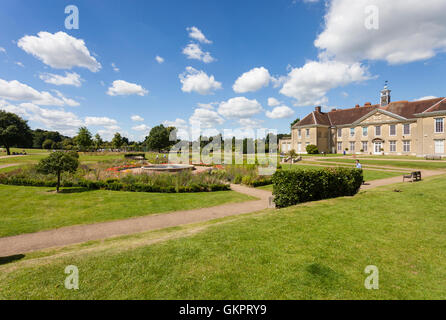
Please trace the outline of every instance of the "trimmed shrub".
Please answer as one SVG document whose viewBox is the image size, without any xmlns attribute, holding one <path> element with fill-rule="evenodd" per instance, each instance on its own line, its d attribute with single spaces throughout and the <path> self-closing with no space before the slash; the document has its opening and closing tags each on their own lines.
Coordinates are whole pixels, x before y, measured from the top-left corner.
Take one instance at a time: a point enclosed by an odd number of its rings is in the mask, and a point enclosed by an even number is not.
<svg viewBox="0 0 446 320">
<path fill-rule="evenodd" d="M 116 179 L 110 179 L 106 181 L 101 181 L 79 180 L 77 183 L 69 181 L 60 183 L 62 187 L 81 187 L 90 190 L 103 190 L 118 191 L 141 192 L 166 193 L 185 193 L 206 192 L 223 191 L 230 190 L 230 186 L 226 184 L 194 184 L 186 186 L 180 186 L 176 187 L 172 186 L 166 186 L 152 185 L 138 182 L 128 183 L 123 183 Z M 8 177 L 4 175 L 0 175 L 0 184 L 8 185 L 23 186 L 46 187 L 55 187 L 58 181 L 31 179 L 33 178 L 25 178 L 12 176 Z"/>
<path fill-rule="evenodd" d="M 306 147 L 306 150 L 309 155 L 310 154 L 319 154 L 319 151 L 317 146 L 315 145 L 311 145 L 311 144 Z"/>
<path fill-rule="evenodd" d="M 124 158 L 128 159 L 126 158 L 144 157 L 142 158 L 146 159 L 145 155 L 146 157 L 145 153 L 128 153 L 124 155 Z"/>
<path fill-rule="evenodd" d="M 363 170 L 346 168 L 326 168 L 324 169 L 317 169 L 278 171 L 274 174 L 272 180 L 274 185 L 273 190 L 273 194 L 275 197 L 275 203 L 278 208 L 286 207 L 306 202 L 345 196 L 353 196 L 358 192 L 363 182 Z"/>
</svg>

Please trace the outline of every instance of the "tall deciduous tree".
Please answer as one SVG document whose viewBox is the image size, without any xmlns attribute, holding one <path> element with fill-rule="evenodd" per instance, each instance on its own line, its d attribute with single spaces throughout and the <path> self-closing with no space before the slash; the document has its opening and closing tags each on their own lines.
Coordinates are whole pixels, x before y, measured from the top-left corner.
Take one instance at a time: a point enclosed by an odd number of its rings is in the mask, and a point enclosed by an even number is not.
<svg viewBox="0 0 446 320">
<path fill-rule="evenodd" d="M 16 114 L 3 111 L 0 111 L 0 145 L 5 147 L 8 155 L 10 155 L 10 148 L 14 146 L 27 146 L 32 145 L 32 133 L 26 121 L 21 118 Z"/>
<path fill-rule="evenodd" d="M 38 171 L 45 174 L 55 174 L 57 177 L 57 188 L 56 190 L 58 194 L 60 189 L 61 175 L 64 172 L 75 172 L 79 166 L 78 153 L 73 151 L 67 152 L 58 151 L 50 154 L 48 157 L 43 159 L 38 163 L 37 168 Z"/>
<path fill-rule="evenodd" d="M 291 127 L 293 127 L 296 123 L 300 122 L 300 118 L 298 118 L 291 123 Z"/>
<path fill-rule="evenodd" d="M 86 127 L 81 127 L 80 129 L 79 127 L 78 135 L 74 138 L 76 143 L 78 147 L 81 151 L 85 151 L 89 149 L 92 145 L 93 144 L 92 135 Z"/>
<path fill-rule="evenodd" d="M 147 136 L 145 141 L 147 145 L 150 150 L 156 150 L 160 152 L 165 148 L 168 148 L 171 144 L 170 139 L 169 141 L 170 132 L 167 128 L 162 125 L 160 125 L 151 129 L 149 136 L 148 137 Z"/>
<path fill-rule="evenodd" d="M 124 141 L 120 133 L 116 132 L 111 142 L 114 149 L 120 149 L 124 143 Z"/>
<path fill-rule="evenodd" d="M 93 142 L 94 146 L 94 147 L 97 151 L 99 149 L 103 146 L 104 142 L 99 134 L 100 133 L 97 133 L 94 138 Z"/>
</svg>

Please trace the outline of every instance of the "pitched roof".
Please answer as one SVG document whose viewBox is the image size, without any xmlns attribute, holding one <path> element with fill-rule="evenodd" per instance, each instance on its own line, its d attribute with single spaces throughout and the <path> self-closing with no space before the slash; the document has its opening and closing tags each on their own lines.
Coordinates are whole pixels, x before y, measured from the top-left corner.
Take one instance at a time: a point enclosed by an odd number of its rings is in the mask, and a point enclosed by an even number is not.
<svg viewBox="0 0 446 320">
<path fill-rule="evenodd" d="M 415 101 L 411 102 L 405 101 L 394 102 L 383 108 L 385 110 L 401 116 L 405 118 L 410 119 L 416 118 L 415 114 L 422 113 L 424 112 L 442 100 L 444 98 L 437 98 L 433 99 L 419 101 Z"/>
<path fill-rule="evenodd" d="M 424 111 L 424 113 L 432 112 L 445 111 L 446 111 L 446 98 L 442 99 L 440 97 L 440 101 L 436 103 L 431 107 Z"/>
<path fill-rule="evenodd" d="M 358 120 L 379 107 L 379 105 L 373 105 L 371 106 L 357 107 L 349 109 L 341 109 L 336 111 L 332 111 L 328 113 L 332 123 L 332 125 L 337 126 L 345 125 L 350 124 Z"/>
<path fill-rule="evenodd" d="M 313 113 L 311 113 L 308 115 L 303 119 L 296 124 L 294 125 L 296 126 L 300 126 L 315 125 L 316 123 L 315 124 Z"/>
<path fill-rule="evenodd" d="M 429 112 L 446 111 L 446 98 L 436 98 L 432 99 L 419 101 L 399 101 L 390 103 L 388 106 L 382 107 L 378 104 L 374 105 L 367 104 L 362 107 L 358 107 L 347 109 L 340 109 L 326 113 L 315 111 L 312 112 L 299 122 L 292 127 L 296 127 L 312 125 L 318 125 L 339 126 L 351 124 L 365 116 L 376 109 L 384 110 L 395 114 L 407 119 L 415 119 L 417 114 Z"/>
</svg>

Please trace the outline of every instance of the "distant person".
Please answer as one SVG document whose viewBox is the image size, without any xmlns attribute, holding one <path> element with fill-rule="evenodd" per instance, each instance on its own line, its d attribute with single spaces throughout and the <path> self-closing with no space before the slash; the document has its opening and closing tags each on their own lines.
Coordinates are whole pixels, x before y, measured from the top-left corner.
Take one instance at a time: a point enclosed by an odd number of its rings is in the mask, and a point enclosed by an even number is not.
<svg viewBox="0 0 446 320">
<path fill-rule="evenodd" d="M 346 155 L 346 151 L 344 149 L 343 153 L 344 157 Z"/>
<path fill-rule="evenodd" d="M 356 160 L 356 169 L 362 169 L 362 165 L 359 160 Z"/>
</svg>

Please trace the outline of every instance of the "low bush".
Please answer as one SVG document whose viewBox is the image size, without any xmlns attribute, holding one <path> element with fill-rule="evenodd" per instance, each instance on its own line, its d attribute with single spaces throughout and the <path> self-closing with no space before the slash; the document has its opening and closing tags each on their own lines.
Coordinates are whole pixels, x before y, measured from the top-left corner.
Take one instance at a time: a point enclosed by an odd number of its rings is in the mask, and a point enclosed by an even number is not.
<svg viewBox="0 0 446 320">
<path fill-rule="evenodd" d="M 125 155 L 124 153 L 124 158 L 129 158 L 142 157 L 144 159 L 146 158 L 146 154 L 144 153 L 126 153 Z"/>
<path fill-rule="evenodd" d="M 247 165 L 225 165 L 223 170 L 214 171 L 213 175 L 224 181 L 236 184 L 243 184 L 254 187 L 262 186 L 267 185 L 272 183 L 271 177 L 267 177 L 259 175 L 259 167 L 254 164 Z M 278 169 L 282 168 L 280 166 Z"/>
<path fill-rule="evenodd" d="M 363 182 L 363 175 L 362 170 L 346 168 L 326 168 L 324 169 L 312 169 L 281 171 L 277 171 L 273 176 L 272 180 L 273 184 L 273 194 L 275 197 L 275 203 L 278 208 L 286 207 L 310 201 L 314 201 L 345 196 L 353 196 L 358 192 Z"/>
<path fill-rule="evenodd" d="M 309 155 L 310 154 L 319 154 L 319 151 L 317 146 L 315 145 L 311 145 L 311 144 L 306 147 L 306 150 Z"/>
</svg>

